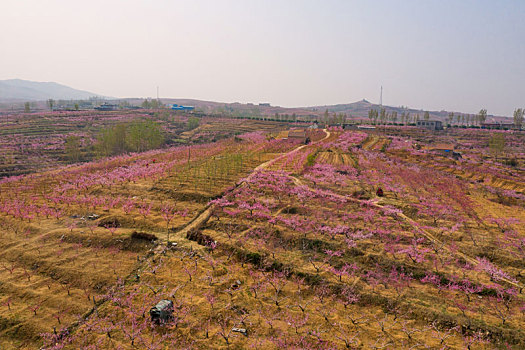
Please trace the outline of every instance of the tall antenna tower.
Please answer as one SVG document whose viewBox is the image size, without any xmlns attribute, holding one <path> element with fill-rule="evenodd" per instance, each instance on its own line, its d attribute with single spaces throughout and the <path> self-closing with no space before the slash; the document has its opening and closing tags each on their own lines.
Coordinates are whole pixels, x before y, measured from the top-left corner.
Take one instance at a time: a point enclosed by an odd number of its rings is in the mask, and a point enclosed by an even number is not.
<svg viewBox="0 0 525 350">
<path fill-rule="evenodd" d="M 383 88 L 381 84 L 380 95 L 380 107 L 382 107 L 382 102 Z"/>
<path fill-rule="evenodd" d="M 157 101 L 159 101 L 159 86 L 157 86 Z"/>
</svg>

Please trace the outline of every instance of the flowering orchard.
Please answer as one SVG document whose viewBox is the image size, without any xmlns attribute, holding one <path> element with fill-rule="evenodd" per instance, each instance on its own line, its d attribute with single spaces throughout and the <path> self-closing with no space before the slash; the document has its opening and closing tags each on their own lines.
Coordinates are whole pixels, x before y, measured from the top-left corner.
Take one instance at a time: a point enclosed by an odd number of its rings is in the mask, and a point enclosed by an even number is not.
<svg viewBox="0 0 525 350">
<path fill-rule="evenodd" d="M 525 347 L 525 301 L 523 294 L 525 271 L 523 188 L 525 181 L 523 170 L 492 158 L 487 162 L 476 162 L 477 148 L 465 148 L 471 138 L 474 145 L 477 133 L 432 134 L 408 128 L 389 128 L 368 133 L 332 128 L 306 146 L 290 140 L 269 139 L 262 133 L 250 133 L 212 143 L 131 154 L 31 175 L 2 180 L 0 185 L 1 261 L 0 315 L 5 321 L 0 338 L 3 346 L 43 346 L 48 349 L 77 348 L 205 349 L 214 348 L 302 349 L 407 348 L 473 349 L 505 348 L 518 349 Z M 446 137 L 461 140 L 461 160 L 435 154 L 426 148 Z M 163 298 L 174 301 L 173 317 L 159 325 L 150 321 L 148 310 Z M 384 196 L 376 196 L 377 188 L 382 188 Z M 492 169 L 480 176 L 480 168 Z"/>
<path fill-rule="evenodd" d="M 237 135 L 258 131 L 272 132 L 283 127 L 282 123 L 266 123 L 255 121 L 241 121 L 233 119 L 204 117 L 199 119 L 200 126 L 192 130 L 187 131 L 188 119 L 187 115 L 178 115 L 168 110 L 155 111 L 149 110 L 121 110 L 109 112 L 89 111 L 66 111 L 20 114 L 3 114 L 0 129 L 0 178 L 38 172 L 44 170 L 54 169 L 67 164 L 90 161 L 96 158 L 101 153 L 97 149 L 98 139 L 102 132 L 120 125 L 147 120 L 152 121 L 163 131 L 166 143 L 170 145 L 188 143 L 196 144 L 212 142 Z"/>
<path fill-rule="evenodd" d="M 114 157 L 77 166 L 62 167 L 53 171 L 0 179 L 0 243 L 3 253 L 0 259 L 0 274 L 4 288 L 0 296 L 6 308 L 0 313 L 14 324 L 2 330 L 9 333 L 13 326 L 19 328 L 22 335 L 12 339 L 17 344 L 30 344 L 41 341 L 41 334 L 73 324 L 79 317 L 104 300 L 107 292 L 118 280 L 127 278 L 152 247 L 152 239 L 165 240 L 179 227 L 190 221 L 206 204 L 209 199 L 231 186 L 271 155 L 293 148 L 295 144 L 289 142 L 246 137 L 239 140 L 226 140 L 208 144 L 185 146 Z M 10 344 L 9 338 L 1 337 L 2 344 Z"/>
</svg>

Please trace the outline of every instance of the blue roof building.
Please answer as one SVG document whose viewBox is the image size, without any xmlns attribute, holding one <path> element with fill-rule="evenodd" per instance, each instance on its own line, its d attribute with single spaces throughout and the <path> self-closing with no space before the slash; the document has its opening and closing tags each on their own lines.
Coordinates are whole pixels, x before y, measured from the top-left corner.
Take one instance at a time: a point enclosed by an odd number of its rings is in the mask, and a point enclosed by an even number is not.
<svg viewBox="0 0 525 350">
<path fill-rule="evenodd" d="M 173 110 L 177 110 L 188 111 L 193 110 L 196 108 L 193 106 L 186 106 L 175 104 L 174 103 L 171 109 Z"/>
</svg>

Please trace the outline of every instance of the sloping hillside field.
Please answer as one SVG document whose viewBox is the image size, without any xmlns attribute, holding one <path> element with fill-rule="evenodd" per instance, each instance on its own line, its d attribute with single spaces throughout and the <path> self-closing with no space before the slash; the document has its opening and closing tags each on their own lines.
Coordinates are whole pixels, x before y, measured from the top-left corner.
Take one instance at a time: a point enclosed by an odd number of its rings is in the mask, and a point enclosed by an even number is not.
<svg viewBox="0 0 525 350">
<path fill-rule="evenodd" d="M 502 132 L 505 148 L 488 147 L 496 132 L 459 130 L 437 134 L 408 127 L 394 127 L 365 132 L 334 128 L 309 132 L 312 142 L 306 145 L 295 139 L 273 139 L 265 131 L 252 132 L 210 143 L 176 147 L 121 156 L 0 180 L 0 348 L 95 349 L 525 349 L 525 174 L 524 133 Z M 174 304 L 169 316 L 153 323 L 149 310 L 161 300 L 169 300 Z M 200 129 L 220 130 L 220 123 L 210 123 Z M 438 143 L 453 143 L 450 151 L 439 150 Z"/>
</svg>

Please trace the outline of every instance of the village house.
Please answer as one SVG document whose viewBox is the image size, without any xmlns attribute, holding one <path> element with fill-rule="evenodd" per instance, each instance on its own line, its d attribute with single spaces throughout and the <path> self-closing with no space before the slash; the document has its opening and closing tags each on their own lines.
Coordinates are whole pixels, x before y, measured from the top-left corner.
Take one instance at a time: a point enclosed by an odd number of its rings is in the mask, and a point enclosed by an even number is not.
<svg viewBox="0 0 525 350">
<path fill-rule="evenodd" d="M 433 120 L 418 120 L 417 123 L 417 127 L 426 129 L 431 130 L 443 130 L 443 126 L 441 121 Z"/>
<path fill-rule="evenodd" d="M 288 139 L 291 139 L 298 140 L 302 143 L 306 144 L 310 142 L 310 140 L 307 134 L 306 130 L 302 129 L 290 129 L 288 133 Z"/>
<path fill-rule="evenodd" d="M 455 147 L 454 145 L 450 144 L 435 144 L 427 148 L 429 151 L 437 155 L 445 156 L 446 157 L 450 157 L 456 160 L 461 159 L 462 157 L 460 153 L 454 151 Z"/>
</svg>

